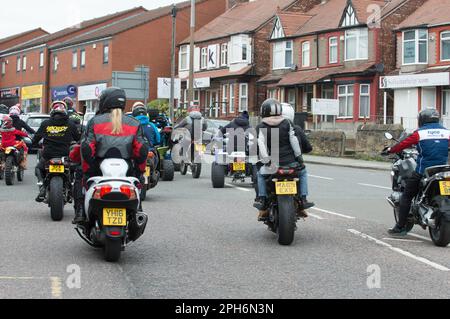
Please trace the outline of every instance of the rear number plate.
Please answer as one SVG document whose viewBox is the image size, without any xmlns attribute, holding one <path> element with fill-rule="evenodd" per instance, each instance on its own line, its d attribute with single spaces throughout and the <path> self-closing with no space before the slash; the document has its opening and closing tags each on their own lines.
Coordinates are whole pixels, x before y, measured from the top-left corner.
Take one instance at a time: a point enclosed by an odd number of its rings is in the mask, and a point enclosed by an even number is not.
<svg viewBox="0 0 450 319">
<path fill-rule="evenodd" d="M 145 175 L 146 177 L 150 177 L 151 173 L 151 171 L 150 167 L 147 167 L 146 170 Z"/>
<path fill-rule="evenodd" d="M 64 173 L 65 168 L 64 165 L 50 165 L 49 170 L 50 173 Z"/>
<path fill-rule="evenodd" d="M 112 208 L 104 208 L 103 211 L 103 226 L 126 226 L 127 224 L 126 209 Z"/>
<path fill-rule="evenodd" d="M 297 193 L 297 183 L 294 181 L 290 182 L 276 182 L 276 195 L 296 195 Z"/>
<path fill-rule="evenodd" d="M 450 182 L 442 181 L 439 182 L 440 188 L 440 192 L 442 196 L 450 196 Z"/>
<path fill-rule="evenodd" d="M 233 171 L 245 171 L 246 169 L 246 164 L 244 163 L 233 163 Z"/>
</svg>

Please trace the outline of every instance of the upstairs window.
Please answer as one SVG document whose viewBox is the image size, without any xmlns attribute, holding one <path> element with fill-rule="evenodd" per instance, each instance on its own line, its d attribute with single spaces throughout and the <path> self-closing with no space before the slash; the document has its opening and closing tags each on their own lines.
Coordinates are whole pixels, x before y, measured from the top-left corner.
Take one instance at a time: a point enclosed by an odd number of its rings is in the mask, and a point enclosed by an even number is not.
<svg viewBox="0 0 450 319">
<path fill-rule="evenodd" d="M 53 58 L 53 71 L 56 72 L 57 72 L 59 63 L 57 55 L 54 55 Z"/>
<path fill-rule="evenodd" d="M 345 31 L 345 58 L 348 62 L 348 60 L 363 60 L 368 59 L 368 28 L 360 28 L 358 29 L 353 29 Z"/>
<path fill-rule="evenodd" d="M 228 45 L 229 44 L 225 43 L 221 45 L 221 66 L 227 66 L 228 64 Z"/>
<path fill-rule="evenodd" d="M 293 63 L 293 42 L 291 41 L 284 41 L 282 42 L 275 42 L 273 45 L 273 69 L 283 69 L 292 67 Z"/>
<path fill-rule="evenodd" d="M 27 57 L 25 56 L 23 56 L 22 65 L 22 70 L 25 71 L 26 71 L 27 67 Z"/>
<path fill-rule="evenodd" d="M 281 24 L 281 22 L 279 18 L 277 18 L 275 22 L 274 27 L 272 33 L 271 39 L 275 39 L 284 38 L 285 36 L 283 28 Z"/>
<path fill-rule="evenodd" d="M 188 46 L 186 45 L 180 47 L 179 65 L 179 69 L 183 71 L 187 70 L 189 69 L 189 65 L 188 56 L 189 58 Z"/>
<path fill-rule="evenodd" d="M 404 31 L 403 34 L 403 65 L 412 64 L 426 64 L 428 61 L 428 31 L 423 29 L 416 29 L 418 30 Z"/>
<path fill-rule="evenodd" d="M 109 62 L 109 45 L 107 44 L 105 44 L 103 48 L 103 64 L 108 64 Z"/>
<path fill-rule="evenodd" d="M 330 38 L 329 39 L 329 64 L 337 63 L 338 61 L 338 38 L 336 37 L 332 37 Z"/>
<path fill-rule="evenodd" d="M 21 71 L 21 58 L 19 55 L 17 58 L 17 62 L 16 71 L 19 72 Z"/>
<path fill-rule="evenodd" d="M 208 49 L 209 48 L 205 47 L 201 49 L 201 69 L 206 69 L 208 64 Z"/>
<path fill-rule="evenodd" d="M 72 68 L 75 69 L 78 67 L 78 52 L 76 51 L 75 50 L 72 54 Z"/>
<path fill-rule="evenodd" d="M 1 74 L 4 75 L 6 74 L 6 61 L 2 61 L 1 66 Z"/>
<path fill-rule="evenodd" d="M 450 31 L 446 31 L 441 34 L 441 61 L 450 61 Z"/>
<path fill-rule="evenodd" d="M 39 57 L 39 67 L 42 68 L 44 67 L 44 52 L 40 52 Z"/>
<path fill-rule="evenodd" d="M 302 43 L 302 67 L 310 67 L 310 42 L 308 41 Z"/>
<path fill-rule="evenodd" d="M 341 26 L 344 27 L 354 26 L 359 24 L 359 22 L 356 16 L 356 13 L 352 5 L 350 3 L 347 7 L 342 20 Z"/>
<path fill-rule="evenodd" d="M 242 43 L 242 61 L 244 62 L 248 61 L 248 44 L 246 43 Z"/>
<path fill-rule="evenodd" d="M 86 63 L 86 53 L 85 49 L 82 49 L 80 52 L 80 65 L 83 69 L 85 67 Z"/>
</svg>

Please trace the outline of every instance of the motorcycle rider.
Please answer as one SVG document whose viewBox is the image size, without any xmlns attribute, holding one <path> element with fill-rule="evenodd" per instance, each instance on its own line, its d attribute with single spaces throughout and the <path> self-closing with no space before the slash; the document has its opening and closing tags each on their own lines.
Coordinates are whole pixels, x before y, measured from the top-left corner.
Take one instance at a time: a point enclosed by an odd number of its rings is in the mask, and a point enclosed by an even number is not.
<svg viewBox="0 0 450 319">
<path fill-rule="evenodd" d="M 134 175 L 136 169 L 141 174 L 145 172 L 148 149 L 139 121 L 131 117 L 125 115 L 123 111 L 126 105 L 126 95 L 124 90 L 116 87 L 110 87 L 103 91 L 99 99 L 99 112 L 89 123 L 81 145 L 82 162 L 84 175 L 85 187 L 88 179 L 92 177 L 101 175 L 100 167 L 100 163 L 103 159 L 112 158 L 118 158 L 123 159 L 129 162 L 129 175 Z M 84 211 L 82 216 L 77 216 L 77 220 L 84 221 L 85 217 Z M 134 161 L 135 168 L 130 162 Z"/>
<path fill-rule="evenodd" d="M 44 202 L 46 190 L 43 184 L 45 175 L 45 163 L 53 158 L 60 158 L 69 156 L 71 142 L 80 140 L 80 134 L 74 124 L 69 119 L 65 103 L 61 101 L 56 101 L 52 103 L 50 110 L 50 119 L 43 122 L 33 138 L 32 145 L 37 147 L 39 142 L 43 139 L 43 151 L 35 170 L 35 174 L 38 180 L 39 193 L 36 199 L 37 202 Z"/>
<path fill-rule="evenodd" d="M 13 120 L 7 115 L 3 120 L 0 130 L 0 134 L 1 140 L 0 147 L 5 148 L 15 146 L 20 150 L 22 161 L 20 165 L 22 169 L 26 169 L 26 161 L 27 157 L 28 149 L 26 145 L 23 141 L 17 142 L 17 139 L 24 137 L 28 137 L 28 134 L 20 130 L 15 129 L 13 125 Z"/>
<path fill-rule="evenodd" d="M 399 213 L 399 221 L 393 228 L 388 231 L 391 235 L 407 236 L 406 226 L 408 217 L 411 207 L 412 201 L 419 192 L 420 188 L 420 183 L 427 168 L 440 165 L 447 165 L 448 161 L 448 152 L 450 131 L 439 124 L 440 120 L 440 113 L 435 109 L 425 109 L 419 113 L 418 118 L 419 128 L 407 138 L 392 147 L 383 149 L 383 155 L 394 154 L 399 153 L 405 149 L 412 147 L 413 145 L 417 145 L 417 149 L 419 153 L 417 160 L 417 166 L 416 171 L 411 178 L 407 180 L 404 193 L 401 197 Z"/>
<path fill-rule="evenodd" d="M 20 105 L 16 105 L 12 107 L 11 107 L 9 111 L 9 115 L 13 121 L 13 126 L 18 130 L 25 130 L 30 134 L 35 134 L 36 132 L 22 120 L 21 121 L 20 116 L 21 112 Z"/>
<path fill-rule="evenodd" d="M 248 139 L 248 132 L 245 132 L 250 128 L 249 115 L 247 111 L 244 111 L 237 117 L 227 125 L 224 127 L 220 127 L 220 131 L 223 135 L 230 132 L 230 141 L 232 137 L 235 137 L 231 140 L 234 140 L 234 145 L 233 149 L 229 149 L 228 152 L 239 151 L 244 151 L 239 144 L 239 134 L 244 134 L 245 138 L 245 145 L 247 145 Z"/>
<path fill-rule="evenodd" d="M 291 105 L 286 103 L 282 103 L 283 110 L 282 112 L 283 117 L 289 120 L 294 127 L 296 135 L 300 142 L 301 146 L 302 154 L 307 154 L 312 152 L 313 148 L 308 139 L 303 129 L 299 126 L 294 124 L 295 114 L 295 110 Z M 308 217 L 308 216 L 305 210 L 313 207 L 316 205 L 312 202 L 308 202 L 307 198 L 309 194 L 308 187 L 308 173 L 305 166 L 300 172 L 300 193 L 301 197 L 300 201 L 303 209 L 301 210 L 299 215 L 304 217 Z"/>
<path fill-rule="evenodd" d="M 259 210 L 259 220 L 266 218 L 269 214 L 268 209 L 269 202 L 267 197 L 266 180 L 264 176 L 269 174 L 267 167 L 273 164 L 277 164 L 281 166 L 287 166 L 296 162 L 303 166 L 303 159 L 299 140 L 295 134 L 295 130 L 292 124 L 282 116 L 282 106 L 280 102 L 274 99 L 268 99 L 261 105 L 261 111 L 262 123 L 256 127 L 259 152 L 259 156 L 264 166 L 260 168 L 257 175 L 258 183 L 258 195 L 253 206 Z M 271 145 L 273 134 L 278 134 L 279 138 L 279 145 Z"/>
</svg>

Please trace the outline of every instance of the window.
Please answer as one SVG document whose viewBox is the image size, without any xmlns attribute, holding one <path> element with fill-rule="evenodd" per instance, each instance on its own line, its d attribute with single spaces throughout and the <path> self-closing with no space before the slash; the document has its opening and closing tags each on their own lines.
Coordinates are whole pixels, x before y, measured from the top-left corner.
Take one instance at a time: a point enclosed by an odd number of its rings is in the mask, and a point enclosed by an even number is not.
<svg viewBox="0 0 450 319">
<path fill-rule="evenodd" d="M 368 84 L 361 84 L 360 87 L 360 112 L 359 117 L 362 118 L 369 118 L 370 116 L 370 85 Z"/>
<path fill-rule="evenodd" d="M 235 104 L 234 106 L 235 101 L 235 97 L 234 92 L 235 92 L 235 88 L 234 84 L 230 84 L 230 101 L 229 112 L 232 114 L 236 113 L 235 112 Z"/>
<path fill-rule="evenodd" d="M 227 113 L 228 95 L 228 85 L 226 84 L 222 86 L 222 108 L 222 114 L 226 114 Z"/>
<path fill-rule="evenodd" d="M 39 59 L 39 67 L 42 68 L 44 67 L 44 52 L 40 52 Z"/>
<path fill-rule="evenodd" d="M 194 90 L 193 93 L 193 102 L 195 103 L 199 103 L 200 99 L 200 91 L 198 90 Z"/>
<path fill-rule="evenodd" d="M 279 69 L 290 68 L 293 64 L 293 52 L 292 48 L 293 46 L 293 42 L 291 41 L 285 41 L 283 42 L 278 42 L 274 43 L 273 48 L 273 69 Z"/>
<path fill-rule="evenodd" d="M 338 38 L 336 37 L 333 37 L 329 38 L 329 62 L 330 64 L 337 63 L 338 61 Z"/>
<path fill-rule="evenodd" d="M 314 87 L 311 85 L 306 85 L 303 90 L 303 106 L 306 106 L 308 111 L 312 110 L 311 109 L 312 104 L 312 100 L 314 96 Z"/>
<path fill-rule="evenodd" d="M 78 67 L 78 52 L 76 51 L 75 50 L 72 54 L 72 68 L 75 69 Z"/>
<path fill-rule="evenodd" d="M 23 56 L 22 61 L 22 70 L 25 71 L 26 71 L 27 67 L 27 57 L 25 56 Z"/>
<path fill-rule="evenodd" d="M 448 117 L 450 114 L 450 89 L 443 89 L 442 94 L 442 115 Z"/>
<path fill-rule="evenodd" d="M 221 45 L 221 65 L 223 66 L 227 66 L 228 64 L 228 45 L 229 44 L 225 43 Z"/>
<path fill-rule="evenodd" d="M 237 35 L 231 37 L 231 41 L 228 47 L 228 53 L 229 55 L 228 60 L 230 64 L 239 63 L 251 63 L 252 58 L 251 51 L 252 50 L 251 45 L 251 38 L 247 35 Z"/>
<path fill-rule="evenodd" d="M 345 50 L 346 60 L 359 60 L 368 59 L 368 31 L 367 27 L 362 29 L 357 29 L 347 30 L 345 34 Z"/>
<path fill-rule="evenodd" d="M 289 89 L 288 92 L 288 102 L 296 111 L 296 89 Z"/>
<path fill-rule="evenodd" d="M 244 83 L 240 84 L 239 105 L 239 112 L 247 111 L 248 109 L 248 85 L 247 83 Z"/>
<path fill-rule="evenodd" d="M 339 117 L 344 118 L 352 118 L 353 116 L 353 104 L 354 90 L 354 86 L 352 85 L 344 85 L 338 87 L 339 110 Z"/>
<path fill-rule="evenodd" d="M 188 52 L 188 46 L 186 45 L 180 47 L 180 59 L 179 57 L 180 63 L 180 70 L 187 70 L 189 69 Z"/>
<path fill-rule="evenodd" d="M 444 61 L 450 61 L 450 31 L 446 31 L 448 32 L 443 32 L 441 35 L 441 60 Z"/>
<path fill-rule="evenodd" d="M 21 58 L 19 55 L 17 58 L 17 66 L 16 71 L 19 72 L 21 71 Z"/>
<path fill-rule="evenodd" d="M 248 44 L 246 43 L 242 43 L 242 61 L 244 62 L 248 61 Z"/>
<path fill-rule="evenodd" d="M 103 62 L 104 64 L 108 64 L 109 62 L 109 45 L 107 44 L 105 44 L 103 48 Z"/>
<path fill-rule="evenodd" d="M 352 5 L 349 5 L 346 10 L 345 14 L 345 18 L 344 16 L 341 26 L 344 27 L 346 27 L 355 25 L 359 24 L 358 20 L 357 19 L 355 11 Z"/>
<path fill-rule="evenodd" d="M 201 69 L 205 69 L 207 68 L 208 60 L 208 50 L 206 47 L 201 49 Z"/>
<path fill-rule="evenodd" d="M 4 75 L 6 74 L 6 61 L 2 61 L 1 66 L 1 74 Z"/>
<path fill-rule="evenodd" d="M 284 34 L 283 28 L 281 24 L 281 22 L 279 18 L 276 19 L 276 20 L 272 34 L 272 39 L 284 38 L 285 35 Z"/>
<path fill-rule="evenodd" d="M 302 43 L 302 67 L 309 67 L 310 65 L 310 42 L 308 41 Z M 292 48 L 291 51 L 292 53 Z"/>
<path fill-rule="evenodd" d="M 80 65 L 83 69 L 85 67 L 86 63 L 86 53 L 85 49 L 82 49 L 80 52 Z"/>
<path fill-rule="evenodd" d="M 422 110 L 429 108 L 436 108 L 436 88 L 434 87 L 423 87 L 421 96 L 422 96 L 421 102 L 422 104 Z"/>
<path fill-rule="evenodd" d="M 403 32 L 403 64 L 416 64 L 427 63 L 428 59 L 428 34 L 427 30 L 420 29 L 416 30 L 407 31 Z"/>
<path fill-rule="evenodd" d="M 277 99 L 278 99 L 277 90 L 278 89 L 269 89 L 268 92 L 268 98 Z"/>
<path fill-rule="evenodd" d="M 58 69 L 59 62 L 58 59 L 57 55 L 54 55 L 53 58 L 53 70 L 55 73 Z"/>
</svg>

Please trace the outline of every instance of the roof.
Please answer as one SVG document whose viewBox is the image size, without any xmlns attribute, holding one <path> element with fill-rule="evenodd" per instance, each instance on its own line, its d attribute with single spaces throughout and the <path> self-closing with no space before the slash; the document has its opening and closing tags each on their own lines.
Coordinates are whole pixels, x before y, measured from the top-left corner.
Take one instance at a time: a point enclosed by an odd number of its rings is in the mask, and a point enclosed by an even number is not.
<svg viewBox="0 0 450 319">
<path fill-rule="evenodd" d="M 432 26 L 437 25 L 450 24 L 450 17 L 449 12 L 450 4 L 450 0 L 428 0 L 418 9 L 400 24 L 397 29 L 403 29 L 410 28 L 418 26 Z"/>
<path fill-rule="evenodd" d="M 279 17 L 282 26 L 286 37 L 289 37 L 295 34 L 297 30 L 298 30 L 309 21 L 312 17 L 312 15 L 310 15 L 302 13 L 293 13 L 283 12 L 276 15 Z"/>
<path fill-rule="evenodd" d="M 66 41 L 56 44 L 51 47 L 52 49 L 73 45 L 82 43 L 115 35 L 147 23 L 172 13 L 173 5 L 161 7 L 119 20 L 99 28 L 95 29 L 74 37 Z M 190 7 L 190 1 L 185 1 L 180 3 L 176 4 L 178 10 Z M 207 0 L 196 0 L 198 4 Z"/>
<path fill-rule="evenodd" d="M 403 73 L 402 74 L 400 69 L 395 70 L 387 75 L 390 76 L 404 75 L 413 74 L 428 74 L 433 73 L 450 72 L 450 66 L 441 66 L 439 67 L 433 67 L 427 68 L 419 71 L 413 72 Z"/>
<path fill-rule="evenodd" d="M 248 66 L 240 70 L 233 72 L 232 72 L 227 69 L 214 70 L 195 73 L 194 76 L 195 79 L 207 77 L 212 78 L 223 78 L 227 77 L 245 75 L 251 71 L 253 67 L 252 66 Z M 185 81 L 189 78 L 184 78 L 181 80 Z"/>
<path fill-rule="evenodd" d="M 118 12 L 101 17 L 81 22 L 81 23 L 64 29 L 48 35 L 34 39 L 10 48 L 4 52 L 7 52 L 21 50 L 45 44 L 58 39 L 69 35 L 82 29 L 88 28 L 108 21 L 109 20 L 123 16 L 133 12 L 146 11 L 146 9 L 142 7 L 138 7 Z"/>
<path fill-rule="evenodd" d="M 257 30 L 263 25 L 272 19 L 275 15 L 279 8 L 284 9 L 291 5 L 296 0 L 256 0 L 251 2 L 240 3 L 230 9 L 203 27 L 194 34 L 196 44 L 197 43 L 239 34 L 246 33 L 251 33 Z M 181 42 L 181 44 L 185 44 L 190 41 L 190 37 Z M 199 12 L 200 15 L 205 13 Z"/>
<path fill-rule="evenodd" d="M 27 35 L 36 32 L 41 31 L 42 33 L 49 34 L 49 33 L 41 28 L 36 28 L 31 30 L 30 30 L 17 34 L 13 35 L 0 39 L 0 44 L 2 44 L 16 39 Z"/>
<path fill-rule="evenodd" d="M 375 62 L 367 62 L 352 68 L 348 68 L 343 66 L 316 70 L 317 69 L 312 70 L 300 71 L 288 73 L 284 75 L 278 84 L 278 86 L 290 86 L 302 84 L 311 84 L 330 77 L 363 72 L 370 70 L 374 66 Z"/>
<path fill-rule="evenodd" d="M 308 15 L 314 16 L 310 19 L 295 32 L 295 36 L 299 36 L 318 32 L 326 30 L 331 30 L 338 29 L 340 26 L 341 19 L 349 0 L 328 0 L 328 1 L 317 5 L 307 12 Z M 385 1 L 363 0 L 353 0 L 352 4 L 355 10 L 358 21 L 362 24 L 366 24 L 369 18 L 372 13 L 366 12 L 369 5 L 375 4 L 381 7 L 385 6 Z"/>
</svg>

